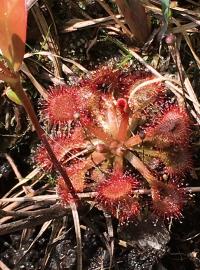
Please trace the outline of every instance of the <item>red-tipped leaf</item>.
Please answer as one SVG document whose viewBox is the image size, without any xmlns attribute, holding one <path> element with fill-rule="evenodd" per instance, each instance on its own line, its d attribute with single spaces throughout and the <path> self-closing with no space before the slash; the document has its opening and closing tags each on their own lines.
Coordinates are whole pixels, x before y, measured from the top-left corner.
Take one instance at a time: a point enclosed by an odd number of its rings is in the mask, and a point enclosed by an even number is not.
<svg viewBox="0 0 200 270">
<path fill-rule="evenodd" d="M 25 0 L 1 0 L 0 15 L 0 48 L 5 58 L 6 58 L 13 69 L 15 71 L 19 70 L 21 64 L 23 59 L 25 48 L 26 33 L 27 21 L 27 12 L 25 2 Z"/>
</svg>

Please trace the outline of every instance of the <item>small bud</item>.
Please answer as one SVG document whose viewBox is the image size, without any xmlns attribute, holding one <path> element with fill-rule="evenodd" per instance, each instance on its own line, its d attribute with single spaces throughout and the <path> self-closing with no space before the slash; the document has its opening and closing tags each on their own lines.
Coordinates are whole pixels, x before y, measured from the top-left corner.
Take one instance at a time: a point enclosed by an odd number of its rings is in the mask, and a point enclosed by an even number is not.
<svg viewBox="0 0 200 270">
<path fill-rule="evenodd" d="M 127 100 L 123 98 L 119 98 L 117 101 L 117 107 L 120 111 L 122 113 L 126 113 L 128 110 L 128 104 Z"/>
<path fill-rule="evenodd" d="M 103 153 L 107 152 L 108 149 L 106 145 L 104 144 L 97 144 L 96 147 L 96 151 L 100 153 Z"/>
<path fill-rule="evenodd" d="M 174 36 L 171 32 L 170 34 L 166 36 L 165 40 L 166 44 L 170 45 L 174 45 L 176 40 L 175 34 Z"/>
<path fill-rule="evenodd" d="M 163 176 L 162 177 L 164 181 L 167 181 L 168 179 L 168 175 L 167 174 L 163 174 Z"/>
<path fill-rule="evenodd" d="M 22 105 L 22 103 L 18 96 L 16 94 L 11 88 L 7 88 L 5 92 L 5 95 L 12 101 L 18 105 Z"/>
</svg>

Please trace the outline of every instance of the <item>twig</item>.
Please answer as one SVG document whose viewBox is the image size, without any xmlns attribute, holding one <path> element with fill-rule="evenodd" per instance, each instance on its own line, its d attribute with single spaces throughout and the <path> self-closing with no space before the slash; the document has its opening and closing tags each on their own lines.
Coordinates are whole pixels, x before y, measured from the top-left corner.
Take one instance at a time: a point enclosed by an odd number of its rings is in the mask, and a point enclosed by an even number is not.
<svg viewBox="0 0 200 270">
<path fill-rule="evenodd" d="M 13 170 L 19 182 L 20 180 L 21 182 L 22 176 L 13 160 L 10 155 L 9 156 L 6 152 L 5 157 Z"/>
<path fill-rule="evenodd" d="M 6 153 L 5 156 L 7 160 L 14 172 L 19 182 L 23 179 L 23 178 L 16 165 L 14 161 L 11 157 L 11 156 Z M 30 193 L 31 191 L 31 187 L 29 186 L 22 186 L 23 190 L 24 191 L 26 195 Z"/>
<path fill-rule="evenodd" d="M 45 209 L 38 210 L 32 211 L 14 211 L 5 211 L 0 209 L 0 217 L 10 216 L 17 217 L 23 217 L 23 218 L 27 217 L 43 215 L 49 215 L 55 211 L 57 210 L 58 212 L 61 208 L 61 206 L 60 204 L 56 204 L 49 208 Z M 67 207 L 64 208 L 67 209 Z"/>
<path fill-rule="evenodd" d="M 0 269 L 3 270 L 10 270 L 12 269 L 8 268 L 0 259 Z"/>
<path fill-rule="evenodd" d="M 70 24 L 70 21 L 66 24 L 70 26 L 63 26 L 61 30 L 59 31 L 62 33 L 66 33 L 76 31 L 85 28 L 93 27 L 97 26 L 101 24 L 113 23 L 113 17 L 111 16 L 107 16 L 109 17 L 105 17 L 94 19 L 88 20 L 75 22 Z M 117 15 L 115 16 L 117 19 L 121 19 L 122 17 L 122 15 Z"/>
<path fill-rule="evenodd" d="M 4 198 L 0 199 L 0 202 L 4 203 L 5 202 L 38 202 L 43 201 L 55 203 L 55 201 L 59 200 L 59 196 L 57 195 L 40 195 L 42 196 L 27 197 L 9 198 Z M 87 199 L 91 199 L 91 200 L 96 197 L 97 193 L 98 192 L 89 192 L 87 193 L 78 193 L 78 196 L 82 199 L 86 200 Z M 200 192 L 200 187 L 185 187 L 184 190 L 189 193 L 196 193 Z M 139 189 L 132 192 L 135 194 L 143 195 L 144 194 L 148 194 L 151 192 L 150 189 Z"/>
<path fill-rule="evenodd" d="M 31 73 L 30 70 L 29 70 L 27 65 L 23 62 L 21 68 L 21 70 L 30 80 L 40 94 L 44 100 L 46 100 L 48 96 L 48 94 L 46 90 L 44 89 L 43 88 Z"/>
<path fill-rule="evenodd" d="M 82 261 L 83 257 L 82 252 L 82 243 L 81 236 L 80 223 L 79 216 L 76 205 L 75 203 L 70 203 L 70 205 L 72 213 L 74 224 L 75 231 L 76 237 L 76 241 L 77 245 L 76 249 L 77 253 L 77 265 L 76 269 L 78 270 L 82 270 L 83 263 Z"/>
<path fill-rule="evenodd" d="M 54 211 L 50 212 L 50 214 L 48 213 L 45 215 L 38 216 L 16 221 L 14 221 L 10 223 L 1 225 L 0 228 L 0 235 L 3 235 L 12 233 L 17 231 L 22 230 L 26 228 L 32 228 L 40 225 L 49 220 L 56 218 L 60 218 L 66 215 L 66 212 L 67 214 L 69 210 L 64 208 L 60 206 L 60 208 L 55 208 Z"/>
<path fill-rule="evenodd" d="M 130 38 L 134 37 L 133 36 L 133 35 L 129 29 L 115 16 L 107 4 L 102 0 L 97 0 L 97 1 L 107 12 L 113 19 L 122 29 L 126 35 Z"/>
</svg>

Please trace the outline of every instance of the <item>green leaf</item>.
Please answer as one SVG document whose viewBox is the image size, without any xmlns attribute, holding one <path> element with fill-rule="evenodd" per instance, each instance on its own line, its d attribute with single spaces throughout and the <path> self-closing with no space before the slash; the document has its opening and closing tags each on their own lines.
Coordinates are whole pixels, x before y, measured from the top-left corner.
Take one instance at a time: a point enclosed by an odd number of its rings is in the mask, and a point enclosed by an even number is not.
<svg viewBox="0 0 200 270">
<path fill-rule="evenodd" d="M 5 95 L 12 101 L 18 105 L 22 105 L 22 103 L 18 96 L 16 94 L 11 88 L 7 88 L 5 92 Z"/>
<path fill-rule="evenodd" d="M 164 19 L 164 21 L 168 26 L 168 22 L 171 16 L 170 4 L 170 0 L 161 0 L 162 10 L 163 15 Z"/>
</svg>

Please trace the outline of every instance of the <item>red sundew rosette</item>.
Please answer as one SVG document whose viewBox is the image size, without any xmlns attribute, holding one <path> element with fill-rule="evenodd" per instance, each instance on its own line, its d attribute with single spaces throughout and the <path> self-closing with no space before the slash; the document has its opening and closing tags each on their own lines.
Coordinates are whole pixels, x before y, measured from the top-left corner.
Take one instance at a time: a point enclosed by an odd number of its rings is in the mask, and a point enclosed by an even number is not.
<svg viewBox="0 0 200 270">
<path fill-rule="evenodd" d="M 161 152 L 161 159 L 163 162 L 165 166 L 165 172 L 169 174 L 171 176 L 175 176 L 179 175 L 179 176 L 183 175 L 187 172 L 193 167 L 192 156 L 190 150 L 186 147 L 187 148 L 176 149 L 172 149 L 167 152 L 163 153 L 163 156 Z"/>
<path fill-rule="evenodd" d="M 48 94 L 47 100 L 43 101 L 42 104 L 42 108 L 41 113 L 42 117 L 53 125 L 63 125 L 74 119 L 74 115 L 77 111 L 77 109 L 78 89 L 74 87 L 66 86 L 58 86 L 54 88 L 52 87 L 50 90 Z"/>
<path fill-rule="evenodd" d="M 87 169 L 91 167 L 91 164 L 87 162 L 89 161 L 87 160 L 82 160 L 72 164 L 68 167 L 66 167 L 66 172 L 69 177 L 72 184 L 76 192 L 83 192 L 83 191 L 85 187 L 85 174 L 87 170 Z M 56 184 L 58 196 L 60 197 L 61 202 L 65 205 L 75 202 L 74 199 L 74 198 L 70 192 L 62 176 L 59 176 L 57 179 L 57 184 Z"/>
<path fill-rule="evenodd" d="M 146 136 L 145 137 L 144 141 L 149 141 L 153 143 L 156 147 L 161 149 L 176 145 L 180 147 L 184 147 L 188 146 L 190 133 L 190 122 L 189 117 L 187 113 L 184 109 L 177 106 L 178 105 L 173 105 L 166 110 L 158 120 L 157 118 L 157 123 L 155 126 L 147 128 L 145 131 Z"/>
<path fill-rule="evenodd" d="M 72 145 L 69 145 L 69 137 L 64 135 L 62 136 L 57 136 L 49 140 L 49 143 L 58 160 L 59 162 L 69 150 Z M 50 158 L 46 149 L 43 145 L 41 145 L 37 147 L 37 148 L 34 155 L 34 161 L 36 165 L 40 167 L 46 171 L 51 171 L 53 167 L 53 164 Z"/>
<path fill-rule="evenodd" d="M 165 94 L 165 89 L 161 83 L 159 82 L 153 82 L 152 80 L 156 79 L 155 78 L 155 77 L 150 75 L 150 74 L 143 72 L 139 72 L 135 74 L 137 75 L 133 75 L 133 80 L 131 84 L 131 76 L 129 80 L 128 93 L 128 103 L 130 108 L 133 112 L 140 111 L 144 109 L 148 106 L 153 104 L 160 99 L 164 92 Z"/>
<path fill-rule="evenodd" d="M 182 215 L 181 213 L 184 205 L 185 197 L 185 192 L 183 188 L 179 188 L 177 184 L 174 182 L 169 183 L 165 183 L 160 181 L 154 181 L 151 185 L 151 192 L 153 207 L 153 213 L 162 218 L 173 218 L 177 219 L 181 217 Z"/>
<path fill-rule="evenodd" d="M 141 207 L 137 199 L 131 198 L 128 200 L 126 200 L 124 204 L 120 204 L 118 207 L 117 212 L 116 209 L 113 213 L 111 210 L 112 215 L 116 217 L 119 221 L 121 225 L 126 224 L 131 220 L 136 217 L 140 214 Z"/>
<path fill-rule="evenodd" d="M 150 73 L 143 71 L 134 71 L 134 72 L 130 74 L 130 72 L 126 72 L 122 73 L 120 77 L 119 78 L 119 85 L 120 93 L 123 95 L 119 97 L 128 97 L 130 94 L 132 86 L 133 87 L 137 85 L 139 81 L 140 82 L 143 81 L 145 78 L 150 77 L 151 77 Z"/>
<path fill-rule="evenodd" d="M 96 91 L 100 91 L 102 94 L 111 93 L 119 90 L 119 79 L 120 75 L 122 72 L 121 71 L 108 66 L 103 66 L 90 74 L 88 80 L 92 88 L 96 90 Z"/>
<path fill-rule="evenodd" d="M 128 175 L 123 174 L 120 172 L 114 172 L 109 179 L 104 181 L 99 184 L 96 190 L 97 194 L 96 200 L 101 207 L 106 211 L 111 214 L 115 217 L 119 219 L 120 222 L 123 222 L 138 215 L 140 211 L 140 207 L 135 198 L 133 198 L 133 191 L 139 186 L 138 181 L 134 178 Z"/>
<path fill-rule="evenodd" d="M 75 203 L 76 202 L 74 198 L 68 188 L 63 178 L 61 177 L 60 176 L 57 180 L 57 186 L 56 184 L 57 193 L 63 205 L 67 205 L 71 203 Z M 72 183 L 76 192 L 79 192 L 78 188 L 77 190 L 74 184 Z"/>
<path fill-rule="evenodd" d="M 59 162 L 60 161 L 61 162 L 64 157 L 69 151 L 85 147 L 84 144 L 84 139 L 81 128 L 76 128 L 70 136 L 63 134 L 52 137 L 49 141 L 51 147 Z M 46 149 L 43 145 L 39 145 L 41 146 L 38 146 L 34 154 L 34 163 L 46 171 L 51 171 L 53 167 L 53 164 L 50 158 Z"/>
<path fill-rule="evenodd" d="M 48 94 L 47 100 L 42 102 L 42 107 L 41 114 L 43 118 L 53 125 L 57 125 L 62 126 L 66 125 L 68 122 L 74 120 L 78 113 L 80 117 L 83 116 L 89 112 L 91 113 L 95 111 L 98 107 L 99 102 L 100 98 L 99 94 L 96 91 L 96 94 L 90 85 L 91 84 L 87 84 L 81 87 L 77 85 L 72 87 L 66 85 L 64 86 L 59 86 L 51 89 Z"/>
</svg>

